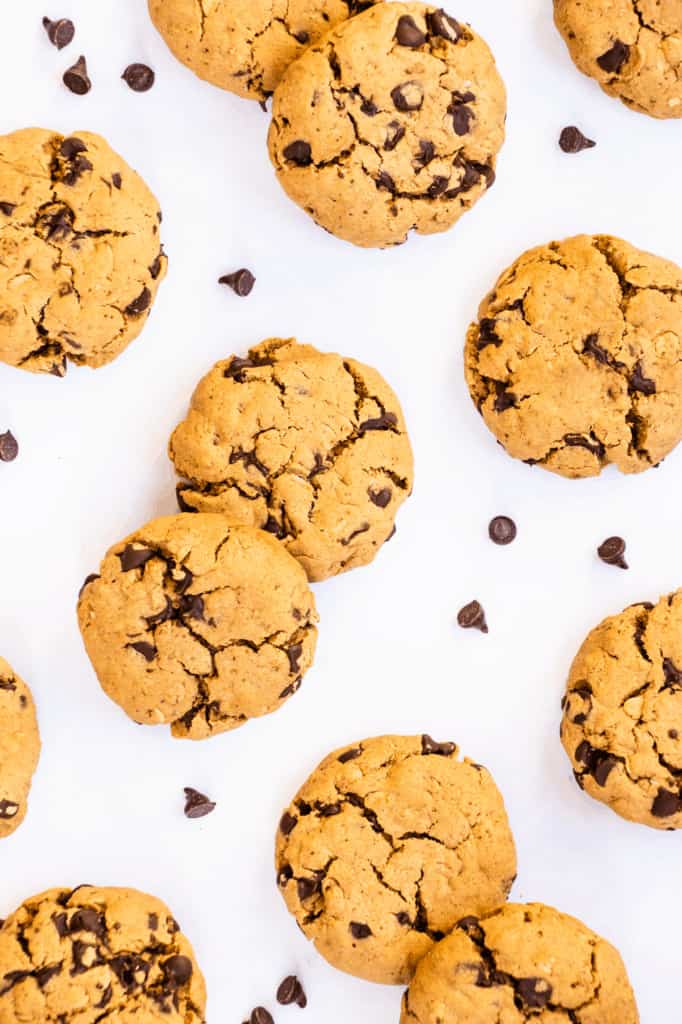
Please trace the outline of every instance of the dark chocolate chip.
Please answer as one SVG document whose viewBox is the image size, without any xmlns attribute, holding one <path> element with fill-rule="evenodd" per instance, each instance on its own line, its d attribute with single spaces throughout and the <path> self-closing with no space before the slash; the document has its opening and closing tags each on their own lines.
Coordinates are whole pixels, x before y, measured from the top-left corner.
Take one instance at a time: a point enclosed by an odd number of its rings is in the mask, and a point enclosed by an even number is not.
<svg viewBox="0 0 682 1024">
<path fill-rule="evenodd" d="M 291 672 L 295 674 L 300 671 L 300 661 L 303 651 L 302 644 L 298 643 L 299 644 L 294 644 L 288 648 L 287 653 Z"/>
<path fill-rule="evenodd" d="M 517 528 L 515 522 L 510 518 L 506 516 L 496 516 L 489 523 L 488 531 L 490 539 L 496 544 L 503 546 L 510 544 L 516 539 L 517 533 Z"/>
<path fill-rule="evenodd" d="M 656 385 L 655 381 L 644 376 L 641 363 L 639 361 L 635 366 L 629 380 L 629 387 L 630 391 L 636 391 L 648 396 L 652 395 L 656 393 Z"/>
<path fill-rule="evenodd" d="M 398 121 L 393 121 L 388 124 L 386 138 L 384 144 L 384 150 L 389 151 L 393 151 L 405 135 L 406 129 Z"/>
<path fill-rule="evenodd" d="M 288 976 L 279 986 L 276 997 L 279 1004 L 285 1006 L 295 1004 L 301 1008 L 305 1008 L 307 1004 L 307 998 L 300 982 L 296 976 Z"/>
<path fill-rule="evenodd" d="M 16 208 L 16 204 L 8 202 L 0 202 L 0 211 L 6 216 L 11 216 Z"/>
<path fill-rule="evenodd" d="M 398 419 L 396 414 L 389 412 L 379 417 L 375 418 L 369 419 L 360 424 L 358 428 L 359 433 L 362 434 L 368 431 L 372 431 L 376 430 L 380 431 L 389 430 L 397 426 Z"/>
<path fill-rule="evenodd" d="M 588 138 L 575 126 L 567 126 L 561 131 L 559 139 L 559 146 L 564 153 L 571 154 L 576 154 L 587 149 L 594 148 L 596 144 L 594 141 Z"/>
<path fill-rule="evenodd" d="M 308 31 L 302 30 L 294 34 L 294 36 L 298 42 L 302 45 L 306 45 L 310 42 L 310 37 Z"/>
<path fill-rule="evenodd" d="M 159 919 L 157 914 L 152 912 L 148 914 L 148 926 L 151 932 L 156 931 L 159 927 Z"/>
<path fill-rule="evenodd" d="M 324 818 L 333 817 L 339 815 L 342 811 L 341 805 L 338 803 L 328 804 L 319 803 L 315 806 L 319 817 Z"/>
<path fill-rule="evenodd" d="M 424 98 L 423 87 L 417 82 L 412 80 L 403 83 L 393 88 L 391 92 L 391 98 L 397 110 L 404 112 L 419 110 L 422 106 Z"/>
<path fill-rule="evenodd" d="M 290 835 L 298 822 L 298 818 L 288 812 L 285 812 L 280 820 L 279 828 L 282 835 L 286 836 Z"/>
<path fill-rule="evenodd" d="M 249 1024 L 275 1024 L 272 1015 L 264 1007 L 259 1006 L 252 1011 Z"/>
<path fill-rule="evenodd" d="M 40 989 L 43 989 L 52 978 L 60 974 L 62 970 L 61 964 L 55 964 L 57 965 L 48 966 L 38 969 L 35 974 L 36 980 Z"/>
<path fill-rule="evenodd" d="M 139 93 L 145 92 L 151 89 L 155 81 L 155 72 L 148 66 L 142 63 L 131 63 L 124 71 L 121 77 L 132 90 Z"/>
<path fill-rule="evenodd" d="M 626 541 L 622 538 L 617 536 L 613 536 L 606 539 L 597 549 L 599 558 L 606 564 L 618 567 L 622 569 L 629 569 L 624 557 L 626 546 Z"/>
<path fill-rule="evenodd" d="M 69 922 L 69 933 L 73 934 L 83 931 L 92 933 L 99 937 L 106 936 L 107 930 L 104 915 L 86 907 L 75 912 L 72 916 Z"/>
<path fill-rule="evenodd" d="M 109 964 L 121 985 L 127 993 L 131 992 L 146 980 L 150 968 L 148 963 L 135 954 L 123 954 L 110 959 Z M 140 981 L 141 976 L 144 981 Z"/>
<path fill-rule="evenodd" d="M 117 556 L 120 560 L 122 572 L 127 572 L 144 566 L 155 554 L 154 550 L 142 547 L 137 548 L 132 545 L 127 545 L 125 549 Z"/>
<path fill-rule="evenodd" d="M 443 176 L 435 176 L 432 181 L 427 190 L 427 194 L 432 198 L 436 198 L 445 192 L 449 183 L 449 179 Z"/>
<path fill-rule="evenodd" d="M 456 744 L 452 742 L 444 742 L 440 743 L 433 740 L 431 736 L 427 734 L 422 734 L 422 754 L 425 755 L 451 756 L 457 749 Z"/>
<path fill-rule="evenodd" d="M 191 787 L 184 787 L 185 798 L 184 813 L 187 818 L 192 819 L 196 819 L 204 817 L 211 813 L 215 810 L 216 802 L 212 801 L 204 794 Z"/>
<path fill-rule="evenodd" d="M 296 140 L 285 147 L 283 154 L 285 159 L 302 167 L 309 166 L 312 161 L 312 153 L 310 144 L 302 140 Z"/>
<path fill-rule="evenodd" d="M 551 985 L 544 979 L 531 977 L 519 979 L 516 985 L 516 991 L 521 1001 L 526 1007 L 533 1008 L 545 1008 L 551 999 L 553 990 Z"/>
<path fill-rule="evenodd" d="M 396 193 L 396 186 L 392 177 L 385 171 L 381 170 L 375 180 L 375 182 L 377 189 L 385 189 L 392 193 Z"/>
<path fill-rule="evenodd" d="M 113 186 L 118 190 L 120 190 L 122 185 L 122 178 L 120 173 L 114 172 L 111 178 Z"/>
<path fill-rule="evenodd" d="M 479 334 L 477 342 L 477 347 L 478 351 L 482 351 L 486 347 L 491 344 L 498 347 L 502 344 L 502 339 L 496 334 L 496 327 L 497 321 L 493 318 L 486 317 L 481 319 L 479 326 Z"/>
<path fill-rule="evenodd" d="M 602 754 L 598 757 L 593 757 L 591 769 L 591 773 L 596 783 L 602 788 L 605 786 L 611 772 L 616 766 L 618 762 L 617 759 L 607 754 Z"/>
<path fill-rule="evenodd" d="M 179 610 L 181 614 L 200 621 L 205 621 L 205 607 L 203 597 L 199 595 L 188 595 L 183 597 L 180 603 Z"/>
<path fill-rule="evenodd" d="M 10 430 L 0 434 L 0 461 L 5 462 L 10 462 L 17 458 L 19 449 L 18 442 Z"/>
<path fill-rule="evenodd" d="M 235 272 L 224 275 L 219 278 L 219 283 L 230 287 L 238 297 L 247 297 L 251 292 L 257 279 L 247 268 L 243 268 Z"/>
<path fill-rule="evenodd" d="M 467 629 L 476 629 L 484 633 L 488 633 L 488 626 L 486 620 L 485 613 L 480 603 L 476 599 L 462 608 L 457 615 L 457 621 L 460 627 Z"/>
<path fill-rule="evenodd" d="M 129 317 L 138 317 L 149 308 L 152 300 L 151 291 L 145 286 L 137 297 L 125 309 L 125 315 Z"/>
<path fill-rule="evenodd" d="M 653 802 L 651 812 L 654 817 L 661 818 L 666 818 L 676 814 L 682 809 L 682 801 L 679 794 L 671 792 L 660 787 L 658 793 Z"/>
<path fill-rule="evenodd" d="M 455 19 L 450 16 L 441 8 L 435 12 L 426 15 L 427 24 L 431 34 L 445 39 L 453 43 L 458 41 L 463 35 L 463 29 Z"/>
<path fill-rule="evenodd" d="M 75 26 L 71 20 L 65 18 L 54 20 L 44 17 L 42 23 L 47 33 L 49 40 L 59 51 L 71 43 L 75 34 Z"/>
<path fill-rule="evenodd" d="M 91 81 L 88 75 L 86 58 L 81 55 L 76 63 L 69 68 L 63 75 L 63 81 L 66 86 L 73 94 L 80 95 L 85 95 L 91 90 Z"/>
<path fill-rule="evenodd" d="M 398 21 L 395 36 L 396 40 L 400 45 L 412 48 L 417 48 L 423 45 L 426 41 L 426 34 L 418 27 L 413 18 L 409 15 L 402 15 Z"/>
<path fill-rule="evenodd" d="M 620 40 L 616 40 L 610 49 L 597 58 L 597 63 L 601 69 L 610 74 L 618 74 L 624 65 L 628 60 L 631 48 Z"/>
<path fill-rule="evenodd" d="M 166 986 L 174 990 L 187 984 L 192 976 L 193 970 L 193 966 L 191 961 L 187 956 L 179 955 L 173 955 L 168 960 L 164 961 L 161 965 L 165 980 Z"/>
<path fill-rule="evenodd" d="M 153 280 L 157 280 L 160 274 L 162 266 L 162 261 L 164 254 L 163 246 L 160 251 L 149 268 L 150 274 Z"/>
<path fill-rule="evenodd" d="M 371 928 L 367 924 L 359 922 L 350 922 L 349 929 L 354 939 L 359 940 L 363 940 L 373 935 Z"/>
<path fill-rule="evenodd" d="M 364 98 L 361 105 L 361 112 L 367 116 L 374 117 L 379 113 L 379 109 L 373 100 Z"/>
<path fill-rule="evenodd" d="M 387 507 L 391 500 L 392 496 L 392 491 L 388 488 L 384 488 L 378 491 L 376 491 L 370 488 L 368 492 L 369 497 L 373 504 L 382 509 Z"/>
<path fill-rule="evenodd" d="M 339 755 L 338 759 L 339 763 L 344 764 L 356 759 L 361 756 L 362 752 L 362 748 L 356 747 L 358 748 L 352 748 Z"/>
<path fill-rule="evenodd" d="M 665 683 L 665 687 L 672 689 L 682 686 L 682 671 L 679 670 L 671 659 L 667 657 L 663 659 L 662 666 L 664 674 Z"/>
<path fill-rule="evenodd" d="M 320 880 L 316 878 L 301 878 L 297 880 L 297 891 L 299 900 L 303 902 L 309 899 L 320 890 Z"/>
<path fill-rule="evenodd" d="M 607 351 L 602 346 L 598 344 L 599 338 L 599 334 L 593 333 L 585 338 L 583 344 L 583 353 L 588 354 L 596 358 L 598 362 L 616 368 L 623 365 L 613 359 Z"/>
<path fill-rule="evenodd" d="M 419 145 L 419 155 L 415 158 L 415 162 L 421 167 L 427 166 L 435 157 L 436 153 L 434 143 L 428 140 L 420 140 Z"/>
<path fill-rule="evenodd" d="M 130 644 L 129 646 L 144 657 L 147 662 L 151 662 L 156 658 L 157 652 L 156 647 L 149 643 L 143 641 Z"/>
</svg>

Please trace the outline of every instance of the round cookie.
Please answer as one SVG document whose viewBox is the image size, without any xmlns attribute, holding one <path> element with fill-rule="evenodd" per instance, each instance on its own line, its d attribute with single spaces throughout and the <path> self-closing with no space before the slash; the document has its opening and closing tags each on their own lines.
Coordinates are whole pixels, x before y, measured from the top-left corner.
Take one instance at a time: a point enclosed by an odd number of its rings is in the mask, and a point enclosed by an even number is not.
<svg viewBox="0 0 682 1024">
<path fill-rule="evenodd" d="M 470 1024 L 522 1024 L 530 1020 L 545 1024 L 638 1024 L 637 1006 L 622 959 L 614 947 L 574 918 L 543 904 L 509 904 L 484 918 L 466 917 L 420 964 L 403 1000 L 401 1024 L 447 1024 L 461 1021 Z"/>
<path fill-rule="evenodd" d="M 555 21 L 578 68 L 586 75 L 596 80 L 605 92 L 620 99 L 633 110 L 659 118 L 682 118 L 682 7 L 678 0 L 554 0 Z"/>
<path fill-rule="evenodd" d="M 531 249 L 504 272 L 479 308 L 479 320 L 469 329 L 465 352 L 465 373 L 471 395 L 489 429 L 512 456 L 570 478 L 596 476 L 610 463 L 625 473 L 637 473 L 659 463 L 682 438 L 682 271 L 675 264 L 642 251 L 615 237 L 583 235 Z"/>
<path fill-rule="evenodd" d="M 33 776 L 38 764 L 41 745 L 35 707 L 29 688 L 12 670 L 6 661 L 0 657 L 0 839 L 8 836 L 16 830 L 25 818 L 29 793 Z"/>
<path fill-rule="evenodd" d="M 573 766 L 577 783 L 591 796 L 604 803 L 626 819 L 660 829 L 682 829 L 682 589 L 651 603 L 636 604 L 605 620 L 588 635 L 572 664 L 563 705 L 561 739 Z"/>
<path fill-rule="evenodd" d="M 411 230 L 424 234 L 447 230 L 484 194 L 494 181 L 496 160 L 505 135 L 506 92 L 487 44 L 469 28 L 434 6 L 414 2 L 379 4 L 330 32 L 289 67 L 275 93 L 269 140 L 270 155 L 280 182 L 288 195 L 323 227 L 340 238 L 364 247 L 386 247 L 404 242 Z"/>
<path fill-rule="evenodd" d="M 235 357 L 218 363 L 200 382 L 192 398 L 189 414 L 173 433 L 168 451 L 183 482 L 177 488 L 182 510 L 225 512 L 232 520 L 263 528 L 274 534 L 303 565 L 310 580 L 316 581 L 371 562 L 381 545 L 393 535 L 395 516 L 413 486 L 413 456 L 400 406 L 394 393 L 375 370 L 349 359 L 288 340 L 271 339 L 250 350 L 246 359 Z"/>
<path fill-rule="evenodd" d="M 369 739 L 334 752 L 321 763 L 292 801 L 280 821 L 276 846 L 277 882 L 288 908 L 324 959 L 337 968 L 370 981 L 389 984 L 408 983 L 418 962 L 464 914 L 483 914 L 505 902 L 516 873 L 516 852 L 502 797 L 487 769 L 466 759 L 460 761 L 455 743 L 437 743 L 427 735 L 412 737 L 391 736 Z"/>
<path fill-rule="evenodd" d="M 231 524 L 226 517 L 216 514 L 179 515 L 157 518 L 108 550 L 97 576 L 88 577 L 79 597 L 78 615 L 85 646 L 104 691 L 136 722 L 151 725 L 169 723 L 176 738 L 202 739 L 240 726 L 248 720 L 274 711 L 299 688 L 303 676 L 312 663 L 317 638 L 315 602 L 302 568 L 275 538 L 251 527 Z"/>
<path fill-rule="evenodd" d="M 111 362 L 138 336 L 148 316 L 167 264 L 159 239 L 160 212 L 156 200 L 140 177 L 97 135 L 84 131 L 67 137 L 48 130 L 28 129 L 0 137 L 0 360 L 25 370 L 64 376 L 69 362 L 96 368 Z"/>
<path fill-rule="evenodd" d="M 206 997 L 204 981 L 190 945 L 164 903 L 153 897 L 131 889 L 81 886 L 73 890 L 53 889 L 27 900 L 0 927 L 0 1021 L 4 1024 L 24 1024 L 29 1021 L 65 1024 L 96 1024 L 102 1020 L 131 1024 L 204 1024 Z"/>
<path fill-rule="evenodd" d="M 148 0 L 149 12 L 156 27 L 175 56 L 202 79 L 245 98 L 263 101 L 273 92 L 287 67 L 311 44 L 332 27 L 382 0 L 231 0 L 224 2 L 217 0 Z"/>
</svg>

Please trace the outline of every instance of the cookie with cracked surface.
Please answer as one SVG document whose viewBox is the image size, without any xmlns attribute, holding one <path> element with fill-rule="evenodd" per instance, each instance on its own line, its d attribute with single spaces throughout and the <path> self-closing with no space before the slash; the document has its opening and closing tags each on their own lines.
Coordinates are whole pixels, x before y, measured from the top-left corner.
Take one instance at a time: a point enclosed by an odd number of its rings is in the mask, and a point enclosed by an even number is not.
<svg viewBox="0 0 682 1024">
<path fill-rule="evenodd" d="M 387 736 L 365 740 L 330 754 L 311 775 L 282 816 L 276 842 L 277 881 L 284 900 L 303 931 L 329 963 L 346 972 L 381 984 L 408 983 L 419 960 L 466 914 L 483 914 L 505 902 L 517 872 L 515 847 L 501 795 L 487 769 L 466 759 L 461 760 L 455 743 L 438 743 L 426 735 L 413 737 Z"/>
<path fill-rule="evenodd" d="M 250 350 L 246 358 L 235 357 L 218 363 L 196 387 L 188 415 L 171 436 L 169 453 L 183 482 L 178 486 L 178 498 L 183 511 L 222 511 L 233 520 L 265 529 L 281 540 L 305 568 L 310 580 L 319 581 L 371 561 L 393 531 L 396 514 L 413 486 L 413 458 L 402 412 L 395 394 L 376 371 L 360 363 L 289 340 L 270 339 Z"/>
<path fill-rule="evenodd" d="M 487 426 L 512 456 L 569 478 L 596 476 L 610 463 L 625 473 L 636 473 L 658 464 L 682 438 L 682 269 L 614 237 L 583 235 L 528 250 L 503 274 L 479 308 L 479 320 L 469 328 L 465 352 L 465 373 L 470 392 Z"/>
<path fill-rule="evenodd" d="M 102 138 L 87 131 L 65 136 L 44 129 L 26 129 L 0 137 L 0 360 L 25 370 L 64 376 L 69 363 L 97 368 L 111 362 L 138 336 L 144 325 L 168 265 L 159 240 L 160 211 L 156 200 L 143 181 Z"/>
<path fill-rule="evenodd" d="M 573 662 L 563 703 L 561 739 L 582 789 L 626 819 L 660 829 L 682 829 L 682 601 L 682 589 L 660 599 L 656 605 L 644 603 L 631 606 L 619 614 L 606 619 L 588 635 Z"/>
<path fill-rule="evenodd" d="M 678 0 L 554 0 L 555 21 L 567 45 L 573 61 L 584 74 L 596 80 L 605 92 L 620 99 L 633 110 L 659 118 L 682 118 L 682 8 Z"/>
<path fill-rule="evenodd" d="M 41 745 L 35 707 L 31 693 L 25 682 L 15 674 L 7 662 L 0 657 L 0 839 L 8 836 L 16 830 L 25 818 L 32 779 L 38 763 Z"/>
<path fill-rule="evenodd" d="M 364 247 L 386 247 L 404 242 L 412 229 L 423 235 L 447 230 L 484 194 L 494 181 L 497 155 L 505 138 L 506 91 L 488 46 L 472 29 L 432 6 L 414 2 L 381 4 L 346 22 L 308 50 L 285 73 L 275 93 L 269 140 L 270 156 L 280 182 L 288 195 L 323 227 L 340 238 Z"/>
<path fill-rule="evenodd" d="M 131 889 L 82 886 L 74 890 L 52 889 L 25 901 L 0 927 L 0 1020 L 5 1024 L 21 1024 L 29 1020 L 44 1024 L 93 1024 L 105 1020 L 143 1024 L 204 1024 L 206 997 L 204 981 L 191 946 L 165 904 L 156 898 Z"/>
<path fill-rule="evenodd" d="M 174 55 L 200 78 L 243 97 L 263 101 L 272 94 L 287 67 L 311 44 L 332 27 L 382 0 L 230 0 L 229 4 L 216 0 L 148 0 L 151 18 Z"/>
<path fill-rule="evenodd" d="M 136 722 L 149 725 L 169 724 L 176 738 L 201 739 L 242 726 L 247 720 L 272 712 L 296 692 L 313 659 L 317 636 L 315 603 L 303 569 L 273 536 L 248 526 L 234 524 L 220 514 L 182 514 L 155 519 L 112 547 L 104 558 L 99 575 L 87 578 L 78 602 L 78 618 L 85 646 L 104 691 Z"/>
<path fill-rule="evenodd" d="M 638 1024 L 639 1014 L 626 971 L 618 950 L 579 921 L 547 905 L 537 904 L 509 904 L 484 918 L 467 917 L 419 964 L 413 981 L 403 999 L 401 1024 L 441 1024 L 463 1020 L 470 1024 L 522 1024 L 528 1020 L 551 1024 Z"/>
</svg>

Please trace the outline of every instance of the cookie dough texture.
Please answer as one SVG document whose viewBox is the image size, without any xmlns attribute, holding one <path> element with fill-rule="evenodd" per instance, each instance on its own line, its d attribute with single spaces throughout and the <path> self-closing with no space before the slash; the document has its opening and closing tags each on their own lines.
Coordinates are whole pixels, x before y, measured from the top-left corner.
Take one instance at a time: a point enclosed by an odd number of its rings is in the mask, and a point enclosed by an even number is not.
<svg viewBox="0 0 682 1024">
<path fill-rule="evenodd" d="M 29 688 L 13 671 L 6 661 L 0 657 L 0 839 L 10 835 L 16 830 L 25 818 L 32 779 L 38 763 L 41 745 L 35 707 Z"/>
<path fill-rule="evenodd" d="M 315 603 L 302 568 L 275 538 L 251 527 L 231 524 L 226 517 L 216 514 L 180 515 L 156 519 L 111 548 L 101 565 L 99 576 L 88 578 L 79 598 L 78 617 L 86 649 L 103 689 L 135 722 L 151 725 L 168 723 L 175 738 L 202 739 L 237 727 L 249 720 L 276 710 L 298 688 L 313 659 L 317 636 Z"/>
<path fill-rule="evenodd" d="M 183 482 L 177 487 L 180 506 L 187 511 L 220 511 L 237 521 L 270 531 L 302 563 L 310 580 L 320 580 L 371 561 L 383 543 L 393 534 L 395 516 L 413 486 L 413 457 L 401 408 L 395 395 L 377 371 L 349 359 L 288 340 L 271 339 L 252 349 L 246 358 L 234 357 L 217 364 L 197 386 L 187 418 L 177 427 L 170 441 L 169 453 Z"/>
<path fill-rule="evenodd" d="M 273 92 L 286 68 L 313 42 L 317 41 L 327 30 L 381 0 L 148 0 L 150 14 L 155 25 L 176 57 L 202 79 L 245 98 L 264 100 Z"/>
<path fill-rule="evenodd" d="M 429 736 L 388 736 L 363 741 L 329 755 L 301 788 L 280 821 L 276 847 L 277 880 L 285 902 L 304 933 L 334 967 L 368 980 L 390 984 L 408 983 L 419 960 L 466 914 L 483 914 L 505 902 L 516 873 L 515 847 L 501 795 L 487 770 L 468 760 L 460 760 L 454 743 L 437 744 Z"/>
<path fill-rule="evenodd" d="M 205 984 L 191 947 L 167 907 L 158 899 L 133 890 L 82 886 L 74 890 L 53 889 L 27 900 L 0 927 L 0 1024 L 96 1024 L 105 1020 L 125 1024 L 205 1024 Z"/>
<path fill-rule="evenodd" d="M 98 368 L 114 360 L 141 332 L 167 268 L 159 237 L 159 205 L 143 181 L 101 137 L 85 131 L 66 137 L 48 130 L 28 129 L 0 137 L 0 360 L 26 370 L 64 376 L 69 362 Z"/>
<path fill-rule="evenodd" d="M 620 99 L 632 109 L 659 118 L 682 118 L 682 7 L 678 0 L 554 0 L 555 20 L 576 65 L 583 73 L 596 80 L 605 92 Z"/>
<path fill-rule="evenodd" d="M 589 795 L 611 807 L 624 818 L 659 829 L 682 829 L 682 589 L 660 599 L 656 606 L 643 602 L 605 620 L 589 634 L 573 662 L 563 703 L 562 742 L 572 762 L 577 782 Z"/>
<path fill-rule="evenodd" d="M 374 7 L 330 32 L 288 69 L 275 93 L 269 141 L 270 155 L 281 185 L 292 199 L 332 234 L 363 247 L 385 247 L 404 242 L 412 229 L 424 235 L 449 229 L 484 194 L 494 181 L 496 158 L 504 140 L 506 92 L 488 45 L 468 27 L 433 6 L 416 3 L 386 3 Z"/>
<path fill-rule="evenodd" d="M 543 904 L 509 904 L 483 918 L 467 917 L 421 963 L 403 1002 L 401 1024 L 522 1024 L 527 1021 L 554 1024 L 639 1024 L 638 1011 L 623 962 L 615 948 L 576 919 Z"/>
<path fill-rule="evenodd" d="M 501 277 L 479 308 L 479 320 L 469 329 L 465 353 L 465 373 L 470 392 L 487 426 L 512 456 L 570 478 L 596 476 L 610 463 L 625 473 L 636 473 L 658 464 L 682 438 L 682 271 L 675 264 L 642 251 L 615 237 L 583 235 L 532 249 L 521 256 Z"/>
</svg>

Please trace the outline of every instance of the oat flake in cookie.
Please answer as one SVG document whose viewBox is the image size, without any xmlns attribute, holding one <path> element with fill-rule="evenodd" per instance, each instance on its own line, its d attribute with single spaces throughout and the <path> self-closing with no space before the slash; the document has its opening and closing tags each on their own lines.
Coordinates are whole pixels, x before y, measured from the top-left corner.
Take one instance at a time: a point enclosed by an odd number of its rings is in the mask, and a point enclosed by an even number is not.
<svg viewBox="0 0 682 1024">
<path fill-rule="evenodd" d="M 411 230 L 427 234 L 449 229 L 494 183 L 496 158 L 503 143 L 506 106 L 506 92 L 488 45 L 468 26 L 436 7 L 419 3 L 387 3 L 372 8 L 331 31 L 288 69 L 275 93 L 269 141 L 271 160 L 286 193 L 323 227 L 340 238 L 365 247 L 386 247 L 403 242 Z"/>
<path fill-rule="evenodd" d="M 360 741 L 334 752 L 319 765 L 285 811 L 279 823 L 276 847 L 277 884 L 291 913 L 322 956 L 337 968 L 368 980 L 389 984 L 408 983 L 419 960 L 466 914 L 484 914 L 501 905 L 508 896 L 516 871 L 515 849 L 502 797 L 486 768 L 460 757 L 457 745 L 423 736 L 388 736 Z"/>
<path fill-rule="evenodd" d="M 642 251 L 615 237 L 582 235 L 529 250 L 504 272 L 480 306 L 478 320 L 468 331 L 465 355 L 466 378 L 472 396 L 487 426 L 512 456 L 570 478 L 594 476 L 611 463 L 624 473 L 638 473 L 658 464 L 682 438 L 682 270 L 673 263 Z"/>
<path fill-rule="evenodd" d="M 159 205 L 141 178 L 97 134 L 78 132 L 66 137 L 47 130 L 27 129 L 0 137 L 0 360 L 23 369 L 63 376 L 69 362 L 97 368 L 115 359 L 142 330 L 167 267 L 159 236 Z"/>
<path fill-rule="evenodd" d="M 27 803 L 33 775 L 37 767 L 41 746 L 34 702 L 29 688 L 13 671 L 6 661 L 0 657 L 0 839 L 12 834 L 23 821 L 27 810 Z"/>
<path fill-rule="evenodd" d="M 204 981 L 191 946 L 165 904 L 151 896 L 130 889 L 81 886 L 73 890 L 53 889 L 28 899 L 0 927 L 0 1021 L 4 1024 L 95 1024 L 106 1021 L 135 1024 L 204 1024 L 206 997 Z"/>
<path fill-rule="evenodd" d="M 544 904 L 508 904 L 497 911 L 478 919 L 472 916 L 460 921 L 454 931 L 429 953 L 420 964 L 403 1001 L 401 1024 L 524 1024 L 529 1021 L 550 1024 L 638 1024 L 639 1013 L 625 968 L 617 949 L 577 920 Z"/>
<path fill-rule="evenodd" d="M 156 519 L 111 548 L 104 559 L 98 576 L 88 577 L 79 597 L 78 616 L 85 645 L 103 689 L 134 721 L 147 725 L 169 724 L 175 738 L 202 739 L 240 726 L 250 719 L 272 712 L 297 691 L 313 659 L 317 636 L 315 603 L 303 569 L 273 536 L 251 527 L 232 524 L 226 517 L 217 514 L 179 515 Z"/>
<path fill-rule="evenodd" d="M 182 510 L 226 513 L 229 519 L 265 529 L 282 542 L 315 582 L 370 562 L 393 531 L 396 514 L 413 487 L 413 456 L 401 408 L 394 393 L 378 372 L 355 361 L 289 340 L 271 339 L 252 349 L 245 358 L 234 357 L 219 363 L 200 382 L 192 398 L 189 414 L 173 433 L 168 451 L 182 480 L 177 489 Z"/>
</svg>

